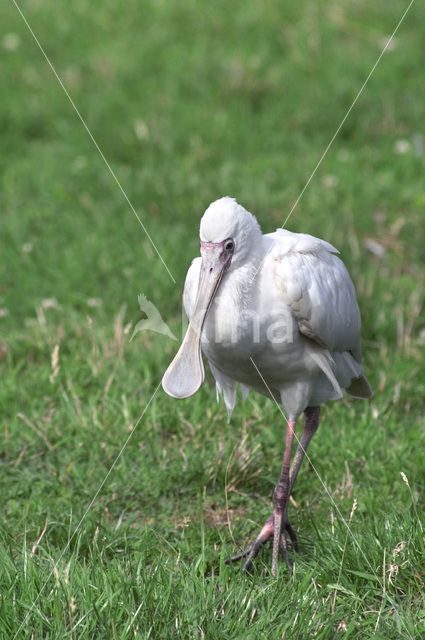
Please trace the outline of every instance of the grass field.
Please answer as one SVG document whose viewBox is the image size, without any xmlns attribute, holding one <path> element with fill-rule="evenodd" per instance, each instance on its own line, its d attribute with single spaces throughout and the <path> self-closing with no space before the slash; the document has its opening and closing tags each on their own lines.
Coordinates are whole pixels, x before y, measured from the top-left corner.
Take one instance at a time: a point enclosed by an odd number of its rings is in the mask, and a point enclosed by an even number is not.
<svg viewBox="0 0 425 640">
<path fill-rule="evenodd" d="M 211 200 L 231 194 L 256 215 L 266 233 L 282 224 L 407 6 L 407 0 L 247 1 L 146 0 L 129 3 L 38 0 L 17 2 L 168 267 L 171 278 L 11 0 L 0 7 L 1 254 L 0 323 L 1 410 L 0 639 L 258 639 L 420 639 L 425 637 L 424 495 L 425 483 L 425 376 L 424 372 L 425 160 L 425 8 L 416 0 L 289 220 L 287 228 L 323 237 L 339 248 L 356 285 L 362 314 L 365 369 L 376 394 L 370 402 L 346 400 L 326 406 L 294 493 L 291 517 L 302 541 L 292 579 L 282 560 L 276 579 L 270 575 L 271 549 L 263 549 L 252 576 L 223 561 L 251 539 L 269 514 L 283 449 L 283 420 L 271 401 L 252 395 L 238 405 L 229 425 L 223 405 L 217 405 L 211 377 L 195 397 L 175 402 L 157 387 L 178 343 L 148 330 L 129 338 L 142 315 L 136 297 L 145 293 L 177 335 L 181 334 L 181 295 L 185 271 L 198 250 L 198 219 Z"/>
</svg>

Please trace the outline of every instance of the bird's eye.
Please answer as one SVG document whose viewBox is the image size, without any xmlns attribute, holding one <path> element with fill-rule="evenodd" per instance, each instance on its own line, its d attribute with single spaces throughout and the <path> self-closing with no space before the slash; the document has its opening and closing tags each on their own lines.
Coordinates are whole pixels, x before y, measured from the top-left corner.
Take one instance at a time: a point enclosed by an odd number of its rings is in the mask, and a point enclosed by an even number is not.
<svg viewBox="0 0 425 640">
<path fill-rule="evenodd" d="M 234 247 L 234 243 L 233 240 L 229 240 L 225 243 L 224 247 L 226 251 L 233 251 Z"/>
</svg>

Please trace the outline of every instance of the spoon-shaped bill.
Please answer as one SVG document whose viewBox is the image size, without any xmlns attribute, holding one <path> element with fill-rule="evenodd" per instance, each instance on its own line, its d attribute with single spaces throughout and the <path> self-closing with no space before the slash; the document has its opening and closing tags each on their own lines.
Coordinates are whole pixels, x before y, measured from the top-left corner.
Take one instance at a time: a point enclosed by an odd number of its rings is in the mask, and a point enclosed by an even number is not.
<svg viewBox="0 0 425 640">
<path fill-rule="evenodd" d="M 202 359 L 200 341 L 199 335 L 190 323 L 183 341 L 175 357 L 166 371 L 162 379 L 162 386 L 165 392 L 172 397 L 181 399 L 189 397 L 195 393 L 203 383 L 205 374 Z"/>
<path fill-rule="evenodd" d="M 163 376 L 162 385 L 165 392 L 169 395 L 176 398 L 186 398 L 194 394 L 203 383 L 205 375 L 201 351 L 201 334 L 205 319 L 223 275 L 231 260 L 231 254 L 223 249 L 223 243 L 202 243 L 202 263 L 195 307 L 186 333 L 182 343 L 176 355 Z"/>
</svg>

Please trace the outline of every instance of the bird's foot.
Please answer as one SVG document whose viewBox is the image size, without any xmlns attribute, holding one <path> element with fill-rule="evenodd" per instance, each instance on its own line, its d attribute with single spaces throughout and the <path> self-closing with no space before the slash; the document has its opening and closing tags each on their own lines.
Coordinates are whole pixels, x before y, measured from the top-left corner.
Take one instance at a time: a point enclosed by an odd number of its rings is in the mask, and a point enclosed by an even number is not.
<svg viewBox="0 0 425 640">
<path fill-rule="evenodd" d="M 270 541 L 274 541 L 275 535 L 275 512 L 266 521 L 254 542 L 243 551 L 226 560 L 226 564 L 246 558 L 243 565 L 243 571 L 250 571 L 254 560 L 265 543 Z M 297 552 L 299 548 L 296 533 L 287 519 L 281 521 L 280 526 L 280 534 L 278 538 L 278 546 L 289 568 L 292 570 L 293 563 L 288 550 L 288 543 L 286 533 L 288 533 L 294 549 Z M 276 556 L 278 551 L 273 550 L 272 574 L 276 575 Z"/>
</svg>

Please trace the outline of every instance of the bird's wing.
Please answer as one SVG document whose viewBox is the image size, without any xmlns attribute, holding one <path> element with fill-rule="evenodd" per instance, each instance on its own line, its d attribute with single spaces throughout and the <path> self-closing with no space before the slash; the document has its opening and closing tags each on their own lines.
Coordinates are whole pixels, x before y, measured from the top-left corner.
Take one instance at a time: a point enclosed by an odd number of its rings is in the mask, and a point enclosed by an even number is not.
<svg viewBox="0 0 425 640">
<path fill-rule="evenodd" d="M 197 257 L 192 262 L 188 270 L 185 281 L 183 296 L 183 304 L 187 317 L 190 319 L 192 315 L 195 304 L 198 289 L 200 270 L 202 261 L 201 257 Z"/>
<path fill-rule="evenodd" d="M 361 363 L 360 328 L 361 324 L 354 286 L 342 261 L 336 256 L 337 250 L 329 243 L 309 235 L 292 233 L 286 230 L 280 230 L 267 236 L 273 243 L 269 258 L 273 263 L 274 276 L 276 285 L 283 295 L 285 301 L 296 318 L 300 332 L 324 348 L 330 351 L 351 352 L 357 362 Z"/>
</svg>

